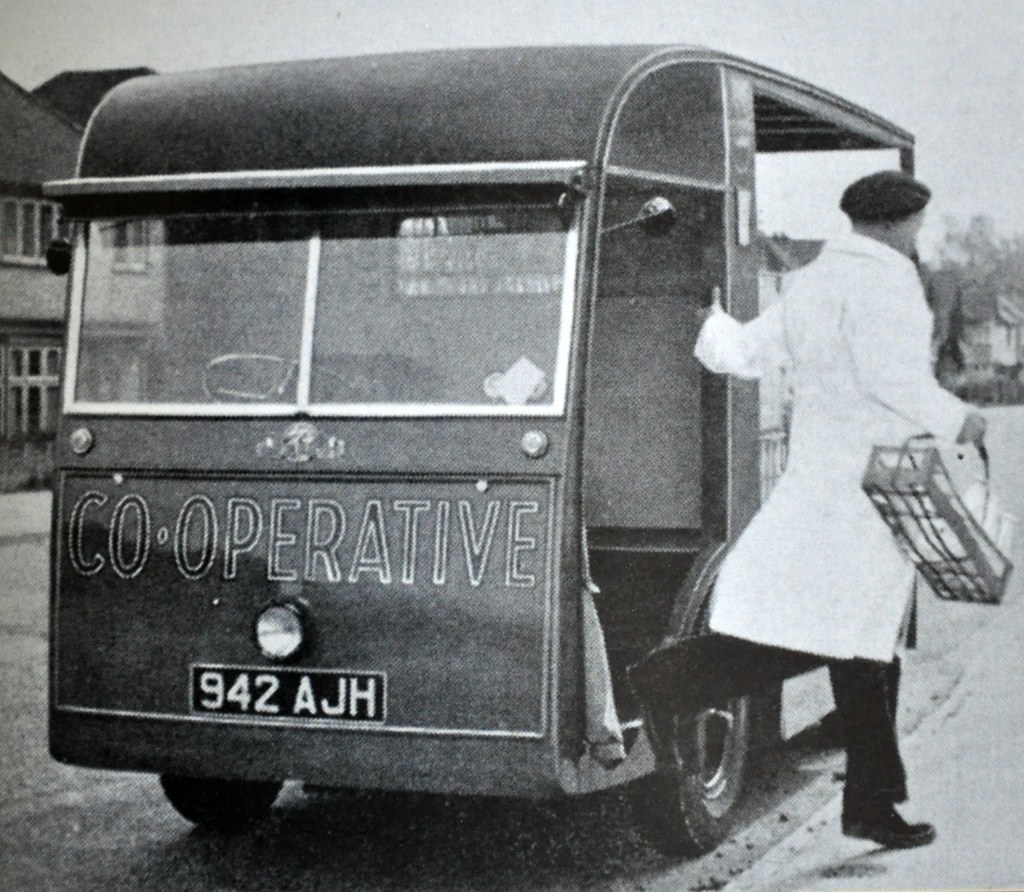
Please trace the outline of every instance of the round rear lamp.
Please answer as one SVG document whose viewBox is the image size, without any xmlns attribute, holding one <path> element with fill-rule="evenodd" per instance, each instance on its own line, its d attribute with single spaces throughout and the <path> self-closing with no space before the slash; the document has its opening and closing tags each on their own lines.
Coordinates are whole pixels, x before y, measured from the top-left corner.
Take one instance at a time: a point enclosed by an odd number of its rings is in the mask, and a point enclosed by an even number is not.
<svg viewBox="0 0 1024 892">
<path fill-rule="evenodd" d="M 302 647 L 305 638 L 301 613 L 298 607 L 292 604 L 276 604 L 264 608 L 257 617 L 255 627 L 256 642 L 261 652 L 266 658 L 277 661 L 284 661 L 296 655 Z"/>
<path fill-rule="evenodd" d="M 528 457 L 532 459 L 538 459 L 542 457 L 547 453 L 549 446 L 549 441 L 547 436 L 542 430 L 530 430 L 523 435 L 521 446 L 523 453 Z"/>
<path fill-rule="evenodd" d="M 94 442 L 93 434 L 88 427 L 78 427 L 70 435 L 69 439 L 71 448 L 74 453 L 78 455 L 85 455 L 92 449 Z"/>
</svg>

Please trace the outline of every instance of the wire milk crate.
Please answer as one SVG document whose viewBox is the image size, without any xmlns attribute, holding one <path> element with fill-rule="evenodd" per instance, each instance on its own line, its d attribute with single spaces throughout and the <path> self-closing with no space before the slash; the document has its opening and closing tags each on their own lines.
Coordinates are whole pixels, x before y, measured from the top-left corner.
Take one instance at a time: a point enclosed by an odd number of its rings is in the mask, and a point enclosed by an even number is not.
<svg viewBox="0 0 1024 892">
<path fill-rule="evenodd" d="M 937 596 L 943 599 L 978 603 L 997 604 L 1002 600 L 1012 568 L 1007 556 L 1014 518 L 998 510 L 987 530 L 956 491 L 936 447 L 913 438 L 901 447 L 876 446 L 873 450 L 861 485 L 904 550 Z M 988 481 L 988 457 L 983 447 L 978 447 L 985 469 L 986 489 Z M 987 505 L 978 513 L 984 518 Z"/>
</svg>

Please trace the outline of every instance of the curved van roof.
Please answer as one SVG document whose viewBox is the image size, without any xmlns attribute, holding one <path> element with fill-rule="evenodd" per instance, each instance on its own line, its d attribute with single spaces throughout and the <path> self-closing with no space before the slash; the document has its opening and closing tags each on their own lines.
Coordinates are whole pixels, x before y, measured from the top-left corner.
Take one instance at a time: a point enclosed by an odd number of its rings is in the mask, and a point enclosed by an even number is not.
<svg viewBox="0 0 1024 892">
<path fill-rule="evenodd" d="M 677 63 L 704 63 L 748 71 L 768 93 L 755 92 L 758 147 L 763 149 L 866 147 L 910 148 L 914 139 L 902 129 L 824 90 L 734 57 L 695 47 L 607 46 L 561 46 L 418 52 L 268 64 L 136 78 L 116 87 L 97 108 L 84 136 L 77 181 L 54 184 L 50 194 L 83 194 L 86 180 L 178 176 L 187 174 L 466 164 L 596 161 L 616 113 L 634 87 L 650 73 Z"/>
</svg>

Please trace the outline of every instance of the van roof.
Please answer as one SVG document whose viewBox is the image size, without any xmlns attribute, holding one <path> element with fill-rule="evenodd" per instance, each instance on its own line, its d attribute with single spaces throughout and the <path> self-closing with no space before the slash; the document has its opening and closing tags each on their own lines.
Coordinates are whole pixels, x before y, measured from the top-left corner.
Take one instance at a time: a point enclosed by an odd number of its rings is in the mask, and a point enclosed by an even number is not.
<svg viewBox="0 0 1024 892">
<path fill-rule="evenodd" d="M 142 77 L 125 82 L 109 93 L 94 113 L 84 138 L 78 174 L 82 178 L 154 177 L 201 173 L 455 164 L 537 162 L 595 159 L 611 116 L 638 78 L 669 63 L 695 61 L 742 68 L 812 104 L 833 129 L 860 135 L 862 143 L 908 148 L 913 142 L 910 134 L 847 101 L 795 79 L 739 59 L 697 47 L 607 46 L 559 46 L 431 51 L 279 63 Z"/>
</svg>

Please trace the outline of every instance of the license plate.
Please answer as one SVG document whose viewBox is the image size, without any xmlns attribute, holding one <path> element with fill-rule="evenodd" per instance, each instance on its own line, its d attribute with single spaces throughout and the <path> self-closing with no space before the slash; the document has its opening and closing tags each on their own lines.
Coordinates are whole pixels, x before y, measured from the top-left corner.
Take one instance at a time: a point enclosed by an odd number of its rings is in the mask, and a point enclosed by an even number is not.
<svg viewBox="0 0 1024 892">
<path fill-rule="evenodd" d="M 191 667 L 191 706 L 193 712 L 270 719 L 324 719 L 353 722 L 383 722 L 385 717 L 386 695 L 386 676 L 381 673 L 357 673 L 344 671 L 198 665 Z"/>
</svg>

